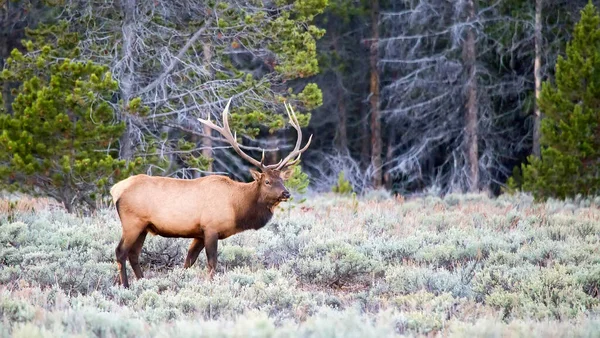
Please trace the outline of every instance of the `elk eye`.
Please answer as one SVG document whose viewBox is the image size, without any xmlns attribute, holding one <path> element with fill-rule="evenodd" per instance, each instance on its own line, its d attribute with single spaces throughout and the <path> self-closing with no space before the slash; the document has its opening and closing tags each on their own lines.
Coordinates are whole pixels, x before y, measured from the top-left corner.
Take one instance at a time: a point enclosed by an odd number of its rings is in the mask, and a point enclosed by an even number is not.
<svg viewBox="0 0 600 338">
<path fill-rule="evenodd" d="M 268 180 L 266 180 L 265 183 L 266 185 L 270 185 L 270 181 Z"/>
</svg>

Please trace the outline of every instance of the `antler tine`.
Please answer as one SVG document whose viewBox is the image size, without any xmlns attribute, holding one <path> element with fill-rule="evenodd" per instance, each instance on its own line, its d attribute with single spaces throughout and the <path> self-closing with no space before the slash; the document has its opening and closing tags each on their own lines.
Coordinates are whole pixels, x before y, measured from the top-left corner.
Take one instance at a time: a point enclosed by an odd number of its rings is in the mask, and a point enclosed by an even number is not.
<svg viewBox="0 0 600 338">
<path fill-rule="evenodd" d="M 284 159 L 280 159 L 280 161 L 274 164 L 268 165 L 264 165 L 262 166 L 266 169 L 277 169 L 278 166 L 280 166 L 283 160 Z"/>
<path fill-rule="evenodd" d="M 251 163 L 255 166 L 260 168 L 264 168 L 263 164 L 245 153 L 241 150 L 237 141 L 236 135 L 232 135 L 229 125 L 227 116 L 229 111 L 230 104 L 232 99 L 230 98 L 222 114 L 223 116 L 223 128 L 219 127 L 212 122 L 208 118 L 207 120 L 198 118 L 199 121 L 214 130 L 218 131 L 240 156 L 245 159 Z"/>
<path fill-rule="evenodd" d="M 285 107 L 292 126 L 297 132 L 297 139 L 296 144 L 294 148 L 290 154 L 281 161 L 275 168 L 276 170 L 280 170 L 286 167 L 296 164 L 300 159 L 301 154 L 307 149 L 310 144 L 312 139 L 312 135 L 311 135 L 307 144 L 301 149 L 300 148 L 302 140 L 302 133 L 299 122 L 291 105 L 286 104 Z"/>
<path fill-rule="evenodd" d="M 264 165 L 265 152 L 263 148 L 261 162 L 261 167 L 265 169 L 272 169 L 277 167 L 282 161 L 282 158 L 278 163 L 269 165 Z"/>
<path fill-rule="evenodd" d="M 198 121 L 206 125 L 212 129 L 219 131 L 221 133 L 223 133 L 223 129 L 220 127 L 214 124 L 210 119 L 210 114 L 209 112 L 207 119 L 204 119 L 198 118 Z"/>
<path fill-rule="evenodd" d="M 300 125 L 296 115 L 295 114 L 291 105 L 287 104 L 289 105 L 286 105 L 286 109 L 288 116 L 295 126 L 295 127 L 300 128 Z"/>
<path fill-rule="evenodd" d="M 301 157 L 301 153 L 297 155 L 299 156 L 297 157 L 293 160 L 289 161 L 287 164 L 288 168 L 290 166 L 292 166 L 299 162 Z"/>
<path fill-rule="evenodd" d="M 230 98 L 222 114 L 222 118 L 223 128 L 224 130 L 228 131 L 229 135 L 231 135 L 231 129 L 230 129 L 228 121 L 229 107 L 231 100 L 231 98 Z M 236 139 L 235 136 L 234 139 Z"/>
<path fill-rule="evenodd" d="M 295 159 L 289 162 L 288 162 L 286 166 L 292 166 L 299 162 L 300 159 L 303 152 L 308 149 L 309 146 L 312 140 L 312 136 L 314 136 L 311 134 L 307 143 L 303 148 L 299 150 L 298 155 Z"/>
</svg>

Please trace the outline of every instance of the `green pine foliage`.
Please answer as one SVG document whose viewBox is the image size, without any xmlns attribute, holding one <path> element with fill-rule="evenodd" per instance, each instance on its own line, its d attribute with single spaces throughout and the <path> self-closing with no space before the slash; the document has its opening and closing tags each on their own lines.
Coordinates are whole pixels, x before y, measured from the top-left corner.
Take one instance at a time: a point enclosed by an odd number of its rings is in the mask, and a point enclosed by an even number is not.
<svg viewBox="0 0 600 338">
<path fill-rule="evenodd" d="M 300 163 L 298 163 L 289 169 L 293 171 L 291 176 L 285 183 L 286 187 L 295 195 L 301 195 L 305 194 L 310 183 L 310 180 L 308 174 L 304 173 L 301 168 Z M 296 200 L 293 195 L 284 208 L 289 212 L 294 208 L 296 204 L 301 204 L 305 202 L 307 198 L 303 198 Z"/>
<path fill-rule="evenodd" d="M 138 159 L 127 164 L 118 158 L 118 140 L 124 130 L 124 124 L 117 121 L 111 101 L 118 86 L 106 68 L 89 62 L 85 63 L 57 57 L 57 51 L 47 45 L 37 49 L 32 42 L 26 42 L 30 53 L 24 54 L 14 49 L 0 77 L 3 82 L 20 83 L 19 89 L 13 92 L 12 113 L 8 114 L 3 103 L 0 113 L 0 187 L 13 191 L 19 191 L 34 195 L 49 196 L 63 203 L 70 212 L 77 206 L 86 205 L 93 209 L 98 198 L 107 195 L 109 184 L 128 175 L 142 164 L 142 160 Z"/>
<path fill-rule="evenodd" d="M 301 167 L 299 163 L 295 165 L 289 169 L 294 171 L 291 176 L 286 182 L 286 186 L 295 193 L 302 194 L 306 193 L 308 187 L 310 182 L 307 174 L 303 172 Z"/>
<path fill-rule="evenodd" d="M 600 14 L 591 2 L 581 11 L 581 19 L 575 27 L 572 40 L 566 47 L 566 58 L 559 57 L 556 67 L 556 84 L 544 83 L 539 101 L 540 108 L 545 116 L 542 122 L 541 132 L 542 156 L 540 160 L 530 155 L 528 165 L 522 165 L 522 189 L 533 193 L 536 198 L 544 199 L 549 197 L 558 198 L 574 197 L 579 194 L 586 195 L 594 195 L 600 193 L 600 37 Z"/>
<path fill-rule="evenodd" d="M 339 194 L 344 195 L 348 195 L 352 193 L 353 193 L 353 188 L 351 184 L 348 180 L 345 179 L 345 175 L 343 171 L 341 171 L 338 175 L 338 181 L 336 185 L 332 187 L 332 191 Z"/>
<path fill-rule="evenodd" d="M 308 78 L 320 72 L 318 63 L 316 41 L 324 35 L 326 31 L 312 24 L 314 17 L 322 13 L 328 5 L 328 0 L 295 0 L 287 8 L 281 11 L 275 19 L 269 18 L 266 12 L 260 11 L 250 14 L 238 8 L 237 4 L 226 2 L 219 2 L 214 6 L 216 11 L 223 12 L 217 26 L 224 34 L 216 43 L 216 54 L 213 58 L 222 60 L 222 66 L 226 71 L 217 72 L 216 79 L 229 80 L 234 78 L 243 79 L 235 86 L 218 89 L 219 97 L 231 97 L 250 90 L 263 96 L 268 101 L 283 103 L 287 101 L 294 101 L 305 110 L 314 110 L 323 104 L 323 98 L 321 90 L 316 83 L 307 83 L 301 91 L 295 92 L 291 85 L 286 91 L 273 94 L 272 85 L 294 80 Z M 272 107 L 264 105 L 263 99 L 256 102 L 247 99 L 243 105 L 235 106 L 231 113 L 231 127 L 240 134 L 255 137 L 260 133 L 260 125 L 267 126 L 269 134 L 286 127 L 285 114 L 274 114 Z M 235 65 L 230 58 L 228 48 L 243 50 L 242 46 L 250 50 L 265 48 L 273 52 L 276 57 L 272 62 L 273 72 L 269 75 L 279 80 L 266 82 L 264 78 L 258 78 Z M 298 110 L 296 112 L 301 126 L 307 126 L 311 115 Z M 227 36 L 236 36 L 230 43 L 223 43 Z M 278 6 L 287 2 L 277 2 Z"/>
</svg>

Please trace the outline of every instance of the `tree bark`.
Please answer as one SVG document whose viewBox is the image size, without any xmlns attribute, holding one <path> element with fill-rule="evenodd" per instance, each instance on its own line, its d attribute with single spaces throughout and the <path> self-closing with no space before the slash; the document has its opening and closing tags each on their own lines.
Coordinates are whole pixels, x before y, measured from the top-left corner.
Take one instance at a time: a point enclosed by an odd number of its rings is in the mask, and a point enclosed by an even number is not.
<svg viewBox="0 0 600 338">
<path fill-rule="evenodd" d="M 74 206 L 72 202 L 73 198 L 73 193 L 68 188 L 64 188 L 59 190 L 58 194 L 54 197 L 59 203 L 62 202 L 64 207 L 68 213 L 73 213 L 74 209 Z"/>
<path fill-rule="evenodd" d="M 9 54 L 8 48 L 9 40 L 9 29 L 4 25 L 8 26 L 9 13 L 11 1 L 6 1 L 5 6 L 6 6 L 3 20 L 0 26 L 0 68 L 3 68 L 5 61 Z M 4 107 L 0 107 L 0 109 L 9 107 L 9 94 L 10 94 L 8 81 L 3 81 L 2 89 L 2 93 L 1 93 L 3 100 L 0 100 L 0 105 L 4 100 Z M 10 112 L 8 109 L 5 111 Z"/>
<path fill-rule="evenodd" d="M 384 182 L 386 189 L 391 190 L 393 187 L 393 180 L 389 171 L 389 165 L 392 161 L 393 157 L 393 146 L 396 136 L 396 132 L 394 126 L 389 127 L 389 131 L 387 143 L 386 156 L 386 167 L 388 167 L 385 171 L 383 175 Z"/>
<path fill-rule="evenodd" d="M 379 57 L 378 53 L 379 35 L 379 0 L 373 0 L 371 8 L 372 30 L 372 40 L 370 46 L 370 90 L 371 94 L 370 98 L 371 116 L 371 162 L 374 171 L 373 176 L 373 185 L 376 189 L 382 187 L 382 160 L 381 156 L 382 150 L 381 129 L 380 112 L 379 107 L 380 95 L 379 88 L 380 82 L 378 70 L 378 61 Z"/>
<path fill-rule="evenodd" d="M 265 163 L 268 165 L 274 164 L 278 162 L 279 160 L 279 151 L 271 151 L 269 152 L 265 152 Z M 268 141 L 267 142 L 267 147 L 270 148 L 276 148 L 278 144 L 279 139 L 275 133 L 273 134 L 269 134 L 267 137 Z M 283 142 L 288 137 L 284 133 L 283 138 L 284 138 Z"/>
<path fill-rule="evenodd" d="M 213 155 L 212 150 L 213 143 L 211 137 L 212 129 L 206 125 L 203 125 L 203 133 L 207 136 L 203 138 L 202 145 L 202 156 L 208 159 L 212 159 Z M 208 42 L 204 42 L 203 47 L 203 60 L 204 66 L 209 74 L 213 74 L 211 66 L 212 58 L 212 53 L 211 44 Z M 208 171 L 213 171 L 213 166 L 211 161 L 206 169 Z M 207 110 L 207 116 L 204 116 L 204 118 L 208 118 L 210 114 L 210 110 Z"/>
<path fill-rule="evenodd" d="M 535 57 L 534 66 L 535 88 L 535 104 L 534 117 L 533 140 L 533 147 L 532 152 L 535 157 L 540 158 L 541 156 L 541 150 L 540 141 L 541 133 L 540 129 L 541 123 L 541 113 L 538 105 L 541 89 L 541 55 L 542 33 L 541 11 L 542 11 L 543 0 L 536 0 L 535 9 L 535 29 L 534 35 L 535 43 Z"/>
<path fill-rule="evenodd" d="M 336 146 L 339 152 L 344 153 L 348 152 L 347 126 L 347 114 L 344 95 L 343 92 L 343 88 L 339 87 L 337 96 L 338 102 L 337 113 L 338 111 L 338 126 L 336 134 Z"/>
<path fill-rule="evenodd" d="M 335 145 L 337 150 L 341 153 L 348 153 L 347 123 L 347 114 L 344 91 L 343 80 L 343 75 L 336 71 L 335 71 L 337 102 L 338 124 L 335 137 Z M 339 50 L 338 36 L 336 28 L 336 25 L 332 24 L 327 29 L 332 32 L 332 45 L 335 52 L 339 54 L 340 48 Z"/>
<path fill-rule="evenodd" d="M 360 139 L 361 143 L 360 164 L 361 162 L 362 169 L 366 169 L 368 167 L 370 160 L 370 140 L 369 117 L 369 113 L 367 109 L 363 109 L 361 115 L 362 113 L 361 120 L 361 124 L 360 122 L 361 127 L 360 131 L 362 135 Z"/>
<path fill-rule="evenodd" d="M 135 0 L 121 0 L 121 8 L 125 17 L 122 29 L 123 39 L 123 50 L 122 55 L 123 61 L 126 66 L 125 74 L 120 82 L 120 89 L 122 98 L 126 107 L 128 105 L 133 95 L 133 90 L 134 82 L 133 78 L 135 71 L 135 65 L 133 61 L 133 41 L 135 38 L 134 25 L 135 27 L 135 12 L 136 4 Z M 120 157 L 128 161 L 132 160 L 134 155 L 134 144 L 132 136 L 133 122 L 131 117 L 124 113 L 123 119 L 126 125 L 126 128 L 120 140 Z"/>
<path fill-rule="evenodd" d="M 463 43 L 463 57 L 467 75 L 467 83 L 466 92 L 467 98 L 466 107 L 466 146 L 467 158 L 469 169 L 469 191 L 474 192 L 479 191 L 478 138 L 478 111 L 477 92 L 476 61 L 475 35 L 474 28 L 471 26 L 467 28 L 467 36 Z M 467 16 L 467 22 L 472 23 L 475 18 L 475 7 L 474 0 L 467 0 L 465 9 Z"/>
<path fill-rule="evenodd" d="M 5 65 L 6 60 L 10 55 L 11 33 L 16 22 L 14 20 L 14 13 L 11 12 L 13 3 L 10 1 L 6 0 L 0 3 L 4 3 L 3 17 L 0 23 L 0 69 L 2 69 Z M 13 98 L 11 94 L 11 83 L 7 81 L 3 81 L 2 90 L 1 94 L 3 98 L 5 111 L 10 114 L 12 113 L 11 103 Z"/>
<path fill-rule="evenodd" d="M 1 60 L 0 66 L 4 66 L 4 60 L 8 57 L 9 33 L 10 31 L 8 26 L 10 25 L 9 16 L 11 1 L 5 1 L 4 6 L 5 6 L 3 18 L 2 22 L 0 24 L 0 62 Z"/>
</svg>

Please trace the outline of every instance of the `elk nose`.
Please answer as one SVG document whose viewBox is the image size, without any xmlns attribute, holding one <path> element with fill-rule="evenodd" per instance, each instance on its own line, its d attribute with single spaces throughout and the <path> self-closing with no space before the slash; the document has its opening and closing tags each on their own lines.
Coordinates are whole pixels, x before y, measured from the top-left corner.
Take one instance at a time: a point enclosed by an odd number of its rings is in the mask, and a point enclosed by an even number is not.
<svg viewBox="0 0 600 338">
<path fill-rule="evenodd" d="M 281 196 L 282 196 L 283 199 L 288 199 L 292 196 L 291 195 L 288 191 L 283 191 Z"/>
</svg>

